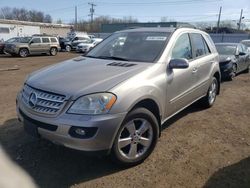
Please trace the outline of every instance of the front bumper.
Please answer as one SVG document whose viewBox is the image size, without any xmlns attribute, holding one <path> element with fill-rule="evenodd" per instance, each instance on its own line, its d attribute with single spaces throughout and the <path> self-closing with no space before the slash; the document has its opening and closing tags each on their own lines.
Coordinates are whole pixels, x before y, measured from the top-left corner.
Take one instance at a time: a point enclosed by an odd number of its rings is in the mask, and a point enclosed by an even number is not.
<svg viewBox="0 0 250 188">
<path fill-rule="evenodd" d="M 62 112 L 56 117 L 45 117 L 31 112 L 28 106 L 22 102 L 20 94 L 17 98 L 17 114 L 20 121 L 26 124 L 25 126 L 29 126 L 31 124 L 37 124 L 37 131 L 40 136 L 53 142 L 67 147 L 79 150 L 86 151 L 101 151 L 105 150 L 109 151 L 112 147 L 114 139 L 123 120 L 127 113 L 116 114 L 94 115 L 96 116 L 84 115 L 79 115 L 69 114 L 65 113 L 66 110 Z M 80 138 L 72 137 L 69 133 L 71 127 L 79 127 L 88 128 L 93 127 L 97 128 L 97 130 L 93 137 L 87 138 Z M 46 125 L 55 126 L 56 130 L 39 125 Z"/>
<path fill-rule="evenodd" d="M 226 79 L 224 78 L 230 78 L 233 74 L 233 65 L 230 61 L 230 63 L 224 64 L 220 64 L 220 69 L 222 78 Z"/>
</svg>

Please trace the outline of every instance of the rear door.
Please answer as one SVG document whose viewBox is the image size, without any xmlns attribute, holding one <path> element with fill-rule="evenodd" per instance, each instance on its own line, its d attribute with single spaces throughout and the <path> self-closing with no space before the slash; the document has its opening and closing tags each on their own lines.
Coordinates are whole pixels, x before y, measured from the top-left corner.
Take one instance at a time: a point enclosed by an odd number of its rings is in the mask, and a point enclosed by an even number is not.
<svg viewBox="0 0 250 188">
<path fill-rule="evenodd" d="M 193 56 L 194 60 L 193 61 L 196 65 L 197 76 L 194 85 L 194 96 L 197 98 L 207 93 L 208 88 L 212 69 L 214 61 L 214 57 L 215 56 L 211 55 L 211 50 L 210 50 L 206 41 L 202 34 L 198 33 L 192 33 L 190 34 L 193 52 Z"/>
<path fill-rule="evenodd" d="M 48 37 L 43 37 L 42 39 L 42 43 L 41 50 L 44 52 L 49 52 L 50 48 L 50 41 Z"/>
</svg>

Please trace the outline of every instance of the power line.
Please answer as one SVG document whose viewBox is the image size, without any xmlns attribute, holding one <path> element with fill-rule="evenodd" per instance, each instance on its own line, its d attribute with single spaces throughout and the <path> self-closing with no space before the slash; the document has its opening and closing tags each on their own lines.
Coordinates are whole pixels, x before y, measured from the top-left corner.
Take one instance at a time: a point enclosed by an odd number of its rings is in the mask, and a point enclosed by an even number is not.
<svg viewBox="0 0 250 188">
<path fill-rule="evenodd" d="M 202 3 L 207 3 L 223 1 L 224 0 L 181 0 L 179 1 L 175 1 L 161 2 L 163 1 L 157 2 L 137 2 L 129 3 L 125 2 L 121 3 L 109 2 L 98 2 L 98 5 L 103 6 L 155 6 L 172 5 L 181 5 L 185 4 Z"/>
</svg>

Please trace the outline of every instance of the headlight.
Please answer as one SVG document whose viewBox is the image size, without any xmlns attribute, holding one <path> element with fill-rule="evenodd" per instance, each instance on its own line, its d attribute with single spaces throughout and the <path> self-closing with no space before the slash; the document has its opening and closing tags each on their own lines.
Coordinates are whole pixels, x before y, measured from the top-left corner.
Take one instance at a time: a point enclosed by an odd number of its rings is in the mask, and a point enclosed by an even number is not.
<svg viewBox="0 0 250 188">
<path fill-rule="evenodd" d="M 116 96 L 110 93 L 96 93 L 98 94 L 93 94 L 84 96 L 77 99 L 70 108 L 67 112 L 67 113 L 74 114 L 89 114 L 95 115 L 100 114 L 104 114 L 108 113 L 111 108 L 115 102 L 116 100 Z"/>
</svg>

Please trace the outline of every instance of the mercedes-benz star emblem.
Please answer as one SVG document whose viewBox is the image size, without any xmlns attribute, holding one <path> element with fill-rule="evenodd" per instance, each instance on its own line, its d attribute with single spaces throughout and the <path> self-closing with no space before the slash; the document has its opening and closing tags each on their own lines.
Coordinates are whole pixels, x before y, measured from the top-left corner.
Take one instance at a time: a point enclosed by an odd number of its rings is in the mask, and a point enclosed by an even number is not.
<svg viewBox="0 0 250 188">
<path fill-rule="evenodd" d="M 37 102 L 37 94 L 33 92 L 33 93 L 30 94 L 29 101 L 29 105 L 33 108 L 36 106 Z"/>
</svg>

